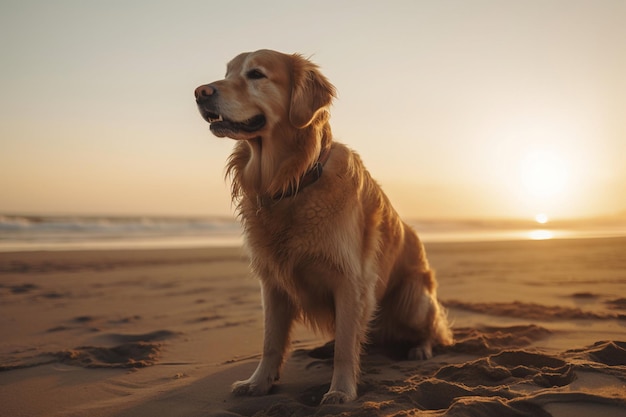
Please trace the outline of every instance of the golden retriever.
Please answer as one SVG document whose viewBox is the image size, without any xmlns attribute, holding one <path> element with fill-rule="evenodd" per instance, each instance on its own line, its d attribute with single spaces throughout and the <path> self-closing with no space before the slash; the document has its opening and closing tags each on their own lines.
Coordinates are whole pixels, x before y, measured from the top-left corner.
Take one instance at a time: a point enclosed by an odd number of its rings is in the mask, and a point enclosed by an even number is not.
<svg viewBox="0 0 626 417">
<path fill-rule="evenodd" d="M 346 146 L 333 141 L 329 120 L 329 110 L 336 89 L 320 72 L 318 66 L 298 54 L 290 55 L 268 50 L 240 54 L 228 63 L 225 79 L 198 87 L 195 91 L 197 106 L 214 135 L 237 140 L 226 171 L 232 182 L 232 196 L 243 224 L 245 241 L 253 271 L 261 281 L 265 326 L 262 358 L 251 378 L 232 384 L 235 395 L 266 395 L 278 378 L 289 344 L 290 331 L 295 320 L 300 319 L 315 329 L 335 334 L 334 369 L 330 389 L 323 397 L 322 404 L 347 402 L 356 399 L 362 346 L 365 342 L 411 346 L 407 354 L 412 359 L 431 358 L 433 344 L 448 345 L 452 343 L 452 334 L 443 309 L 436 298 L 436 282 L 422 244 L 414 231 L 402 221 L 379 186 L 372 178 L 358 155 Z"/>
</svg>

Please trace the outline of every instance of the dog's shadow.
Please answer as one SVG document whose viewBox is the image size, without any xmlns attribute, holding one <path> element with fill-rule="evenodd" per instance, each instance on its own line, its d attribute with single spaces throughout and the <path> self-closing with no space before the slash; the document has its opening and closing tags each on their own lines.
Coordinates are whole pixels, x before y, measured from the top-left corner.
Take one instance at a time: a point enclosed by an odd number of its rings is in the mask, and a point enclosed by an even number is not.
<svg viewBox="0 0 626 417">
<path fill-rule="evenodd" d="M 408 343 L 396 343 L 392 345 L 387 345 L 365 344 L 363 350 L 363 355 L 370 356 L 381 355 L 395 361 L 407 360 L 408 358 L 409 351 L 413 346 Z M 321 346 L 314 348 L 307 352 L 308 356 L 315 359 L 326 360 L 332 360 L 334 356 L 335 343 L 334 339 Z"/>
</svg>

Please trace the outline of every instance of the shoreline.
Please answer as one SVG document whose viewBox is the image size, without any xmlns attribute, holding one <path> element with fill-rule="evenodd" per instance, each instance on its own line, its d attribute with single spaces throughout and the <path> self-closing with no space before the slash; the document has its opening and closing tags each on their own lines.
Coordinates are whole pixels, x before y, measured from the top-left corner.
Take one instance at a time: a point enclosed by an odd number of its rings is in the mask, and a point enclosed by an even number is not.
<svg viewBox="0 0 626 417">
<path fill-rule="evenodd" d="M 141 251 L 190 250 L 230 248 L 243 247 L 243 236 L 213 236 L 213 237 L 190 238 L 152 239 L 131 239 L 114 241 L 92 240 L 79 241 L 68 243 L 36 243 L 20 244 L 0 242 L 0 254 L 7 253 L 36 252 L 71 252 L 94 251 Z M 425 245 L 454 244 L 505 243 L 516 242 L 548 241 L 557 240 L 562 241 L 596 239 L 626 239 L 626 235 L 623 231 L 607 232 L 591 231 L 585 232 L 570 230 L 566 231 L 537 228 L 532 230 L 506 231 L 482 234 L 475 232 L 454 234 L 446 233 L 434 236 L 431 234 L 419 235 Z"/>
</svg>

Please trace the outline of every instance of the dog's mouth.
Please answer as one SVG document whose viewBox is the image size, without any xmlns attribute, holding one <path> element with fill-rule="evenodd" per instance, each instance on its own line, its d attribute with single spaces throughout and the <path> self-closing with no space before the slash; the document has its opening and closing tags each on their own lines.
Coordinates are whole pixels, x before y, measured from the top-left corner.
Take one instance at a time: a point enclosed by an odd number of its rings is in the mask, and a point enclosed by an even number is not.
<svg viewBox="0 0 626 417">
<path fill-rule="evenodd" d="M 235 133 L 239 132 L 252 133 L 262 129 L 266 123 L 266 118 L 264 115 L 260 114 L 243 121 L 235 121 L 227 119 L 223 115 L 210 112 L 205 113 L 205 118 L 210 124 L 210 128 L 213 133 L 219 136 L 227 136 L 228 133 Z"/>
</svg>

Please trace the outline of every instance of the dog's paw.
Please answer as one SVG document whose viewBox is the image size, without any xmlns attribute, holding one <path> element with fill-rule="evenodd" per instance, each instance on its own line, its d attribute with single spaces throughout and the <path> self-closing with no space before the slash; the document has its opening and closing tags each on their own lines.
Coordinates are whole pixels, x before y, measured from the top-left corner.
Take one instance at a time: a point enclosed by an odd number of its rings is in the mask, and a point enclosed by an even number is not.
<svg viewBox="0 0 626 417">
<path fill-rule="evenodd" d="M 422 344 L 409 349 L 408 354 L 408 360 L 425 360 L 429 359 L 433 357 L 432 348 L 431 344 L 428 341 Z"/>
<path fill-rule="evenodd" d="M 340 404 L 350 402 L 357 398 L 356 392 L 355 394 L 349 394 L 342 391 L 330 391 L 324 395 L 321 401 L 321 405 L 334 404 Z"/>
<path fill-rule="evenodd" d="M 242 381 L 238 381 L 232 384 L 232 393 L 237 396 L 260 396 L 268 394 L 269 390 L 271 389 L 272 385 L 271 383 L 259 383 L 251 379 Z"/>
</svg>

